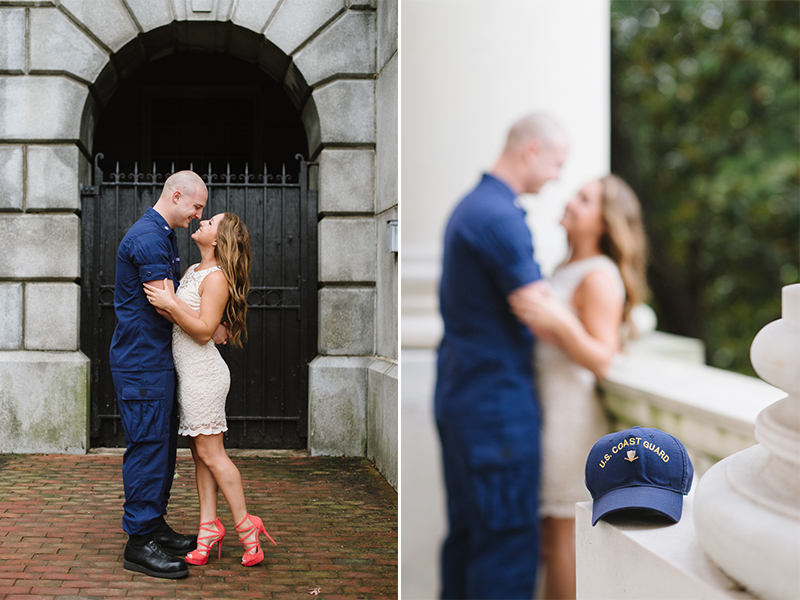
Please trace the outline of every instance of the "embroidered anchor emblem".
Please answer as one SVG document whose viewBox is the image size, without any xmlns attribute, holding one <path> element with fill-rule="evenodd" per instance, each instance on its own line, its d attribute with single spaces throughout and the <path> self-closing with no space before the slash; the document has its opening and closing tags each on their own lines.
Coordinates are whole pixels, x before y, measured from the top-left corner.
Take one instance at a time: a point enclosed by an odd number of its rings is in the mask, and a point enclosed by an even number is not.
<svg viewBox="0 0 800 600">
<path fill-rule="evenodd" d="M 634 450 L 631 450 L 627 451 L 627 457 L 624 459 L 629 462 L 632 462 L 638 459 L 636 455 L 636 451 Z"/>
</svg>

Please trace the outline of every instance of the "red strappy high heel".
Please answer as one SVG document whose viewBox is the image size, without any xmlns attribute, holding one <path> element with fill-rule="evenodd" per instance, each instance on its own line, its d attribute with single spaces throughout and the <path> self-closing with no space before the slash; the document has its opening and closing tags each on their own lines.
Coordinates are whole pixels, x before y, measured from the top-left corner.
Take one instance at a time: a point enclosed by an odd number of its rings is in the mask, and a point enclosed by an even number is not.
<svg viewBox="0 0 800 600">
<path fill-rule="evenodd" d="M 185 560 L 188 563 L 194 565 L 204 565 L 207 563 L 209 556 L 214 544 L 218 544 L 218 559 L 221 559 L 221 551 L 222 541 L 225 536 L 226 532 L 225 528 L 218 517 L 213 521 L 200 524 L 200 532 L 206 532 L 210 535 L 198 535 L 198 547 L 194 550 L 186 555 Z M 208 527 L 215 524 L 216 530 L 210 527 Z"/>
<path fill-rule="evenodd" d="M 242 538 L 240 535 L 240 541 L 246 549 L 242 559 L 243 566 L 253 566 L 263 561 L 264 555 L 260 545 L 259 536 L 259 532 L 264 534 L 276 546 L 278 545 L 267 532 L 261 519 L 256 516 L 252 516 L 248 514 L 236 527 L 237 532 L 245 534 Z M 255 532 L 254 541 L 249 542 L 243 541 Z M 250 525 L 245 527 L 241 526 L 250 518 Z M 249 552 L 254 548 L 259 549 L 254 553 Z"/>
</svg>

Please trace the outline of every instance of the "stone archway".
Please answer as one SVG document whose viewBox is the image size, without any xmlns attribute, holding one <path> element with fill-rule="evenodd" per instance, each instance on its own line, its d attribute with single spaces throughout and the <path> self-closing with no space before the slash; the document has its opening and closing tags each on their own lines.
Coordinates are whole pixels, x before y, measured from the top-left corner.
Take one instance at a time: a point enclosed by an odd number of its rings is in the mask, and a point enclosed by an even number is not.
<svg viewBox="0 0 800 600">
<path fill-rule="evenodd" d="M 392 0 L 110 0 L 100 3 L 89 0 L 64 0 L 55 5 L 38 3 L 0 7 L 8 43 L 0 59 L 0 226 L 8 233 L 0 252 L 0 297 L 8 308 L 0 332 L 1 413 L 17 424 L 0 446 L 9 451 L 78 452 L 87 450 L 86 408 L 88 364 L 79 344 L 80 226 L 80 185 L 90 183 L 93 135 L 99 108 L 137 63 L 180 48 L 229 53 L 270 72 L 300 109 L 309 145 L 308 157 L 319 162 L 318 172 L 311 174 L 319 193 L 319 301 L 320 327 L 317 358 L 311 366 L 309 447 L 316 453 L 367 454 L 368 389 L 384 381 L 388 402 L 396 401 L 397 313 L 392 291 L 396 289 L 396 255 L 386 251 L 387 222 L 397 217 L 397 3 Z M 396 432 L 396 412 L 387 407 L 390 422 L 381 430 Z M 313 416 L 316 403 L 329 409 Z"/>
<path fill-rule="evenodd" d="M 307 448 L 308 363 L 316 356 L 317 309 L 316 248 L 317 230 L 316 193 L 307 191 L 307 164 L 297 158 L 307 155 L 308 147 L 300 114 L 277 82 L 257 65 L 221 52 L 201 52 L 202 48 L 185 48 L 159 30 L 146 35 L 176 46 L 149 48 L 150 59 L 136 61 L 138 71 L 116 62 L 118 87 L 99 113 L 94 140 L 96 169 L 92 186 L 82 193 L 81 348 L 95 366 L 91 373 L 90 443 L 102 447 L 124 446 L 124 436 L 118 415 L 116 395 L 108 365 L 108 350 L 117 321 L 110 301 L 116 268 L 115 251 L 124 233 L 155 199 L 166 176 L 174 170 L 193 169 L 207 179 L 209 195 L 205 218 L 223 210 L 238 213 L 250 230 L 254 250 L 250 274 L 248 342 L 242 350 L 227 346 L 219 349 L 231 372 L 231 388 L 226 408 L 229 429 L 224 436 L 227 448 Z M 183 266 L 198 262 L 200 254 L 189 238 L 196 225 L 175 231 Z M 207 28 L 234 39 L 237 29 L 215 24 Z M 117 54 L 131 56 L 128 46 L 149 46 L 137 38 Z M 198 24 L 189 23 L 185 28 L 191 32 Z"/>
<path fill-rule="evenodd" d="M 250 173 L 261 172 L 265 163 L 270 173 L 280 174 L 283 164 L 296 182 L 299 169 L 298 154 L 308 158 L 308 144 L 300 114 L 280 85 L 256 65 L 224 53 L 181 51 L 147 62 L 118 85 L 115 93 L 103 107 L 97 123 L 94 139 L 94 154 L 103 153 L 104 157 L 100 164 L 104 171 L 115 170 L 118 160 L 121 173 L 133 172 L 137 162 L 139 172 L 168 172 L 174 165 L 177 170 L 193 167 L 199 172 L 226 173 L 229 165 L 232 173 L 243 173 L 247 164 Z"/>
<path fill-rule="evenodd" d="M 93 149 L 94 131 L 99 113 L 124 83 L 150 66 L 181 55 L 229 56 L 251 65 L 277 83 L 296 110 L 303 115 L 304 127 L 310 143 L 303 151 L 309 158 L 320 151 L 318 139 L 312 147 L 309 134 L 321 130 L 318 114 L 313 103 L 309 103 L 311 91 L 307 83 L 290 58 L 262 35 L 232 23 L 186 21 L 170 23 L 138 35 L 113 54 L 90 86 L 84 110 L 84 125 L 81 129 L 81 142 L 90 153 Z M 210 86 L 214 82 L 203 82 L 202 72 L 196 72 L 197 86 Z M 162 75 L 163 85 L 169 85 L 168 75 Z"/>
</svg>

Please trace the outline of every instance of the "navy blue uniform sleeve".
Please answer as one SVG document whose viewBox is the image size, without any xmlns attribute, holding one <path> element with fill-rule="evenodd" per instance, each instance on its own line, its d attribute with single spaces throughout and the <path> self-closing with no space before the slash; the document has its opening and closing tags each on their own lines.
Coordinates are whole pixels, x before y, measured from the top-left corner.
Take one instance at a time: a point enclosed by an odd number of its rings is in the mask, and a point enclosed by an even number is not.
<svg viewBox="0 0 800 600">
<path fill-rule="evenodd" d="M 171 247 L 168 239 L 157 234 L 146 234 L 138 237 L 133 249 L 133 257 L 138 270 L 141 283 L 160 279 L 173 278 L 171 253 Z"/>
<path fill-rule="evenodd" d="M 530 231 L 522 219 L 502 219 L 486 223 L 479 234 L 477 242 L 480 246 L 480 254 L 486 260 L 487 266 L 495 275 L 495 279 L 503 292 L 506 296 L 520 287 L 541 279 L 541 273 L 538 265 L 533 258 L 533 246 Z"/>
</svg>

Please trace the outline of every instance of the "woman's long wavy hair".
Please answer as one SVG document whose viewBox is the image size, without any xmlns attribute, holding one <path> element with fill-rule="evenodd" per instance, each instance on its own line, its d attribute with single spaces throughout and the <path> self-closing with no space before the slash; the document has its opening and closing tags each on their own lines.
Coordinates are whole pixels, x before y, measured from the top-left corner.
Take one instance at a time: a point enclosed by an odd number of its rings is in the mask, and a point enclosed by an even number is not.
<svg viewBox="0 0 800 600">
<path fill-rule="evenodd" d="M 612 173 L 600 179 L 603 187 L 602 216 L 605 230 L 600 239 L 600 250 L 614 261 L 620 272 L 625 288 L 626 296 L 623 312 L 623 323 L 628 327 L 631 334 L 635 336 L 637 332 L 631 318 L 631 308 L 649 298 L 649 290 L 646 279 L 646 269 L 648 257 L 647 241 L 642 220 L 640 203 L 635 193 L 624 180 Z"/>
<path fill-rule="evenodd" d="M 227 323 L 230 342 L 235 346 L 241 348 L 247 337 L 247 331 L 246 320 L 248 309 L 247 299 L 249 291 L 249 275 L 251 264 L 251 237 L 248 229 L 238 216 L 227 211 L 219 224 L 217 230 L 217 244 L 215 248 L 215 256 L 218 265 L 226 276 L 228 284 L 229 297 L 225 312 L 225 319 Z"/>
</svg>

